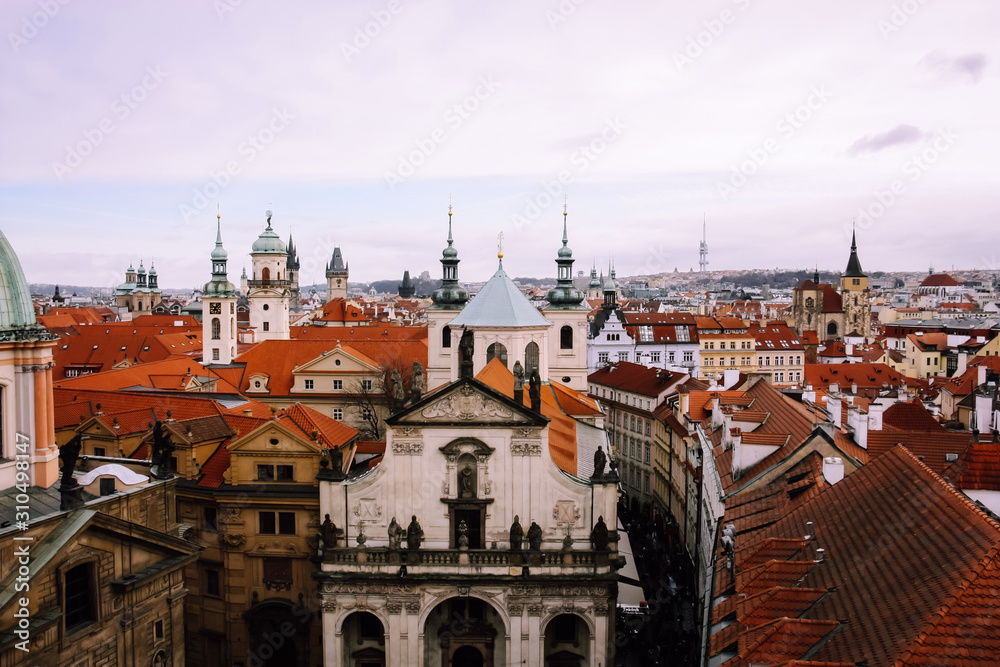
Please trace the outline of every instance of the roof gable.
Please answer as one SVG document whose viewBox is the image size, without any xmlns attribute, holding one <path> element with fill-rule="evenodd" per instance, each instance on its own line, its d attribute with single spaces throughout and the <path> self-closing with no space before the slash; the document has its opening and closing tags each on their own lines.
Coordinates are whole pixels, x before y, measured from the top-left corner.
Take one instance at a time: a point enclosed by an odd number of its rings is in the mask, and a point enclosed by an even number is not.
<svg viewBox="0 0 1000 667">
<path fill-rule="evenodd" d="M 494 424 L 543 426 L 549 422 L 546 418 L 517 403 L 478 380 L 471 378 L 463 378 L 387 419 L 390 426 L 417 424 L 462 425 Z"/>
</svg>

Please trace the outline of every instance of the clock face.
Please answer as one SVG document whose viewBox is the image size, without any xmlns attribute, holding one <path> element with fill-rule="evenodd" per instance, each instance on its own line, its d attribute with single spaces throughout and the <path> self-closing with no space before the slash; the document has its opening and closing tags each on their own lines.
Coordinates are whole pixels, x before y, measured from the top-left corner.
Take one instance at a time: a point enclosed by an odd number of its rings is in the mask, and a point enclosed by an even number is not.
<svg viewBox="0 0 1000 667">
<path fill-rule="evenodd" d="M 213 302 L 210 305 L 210 314 L 221 314 L 221 303 Z"/>
</svg>

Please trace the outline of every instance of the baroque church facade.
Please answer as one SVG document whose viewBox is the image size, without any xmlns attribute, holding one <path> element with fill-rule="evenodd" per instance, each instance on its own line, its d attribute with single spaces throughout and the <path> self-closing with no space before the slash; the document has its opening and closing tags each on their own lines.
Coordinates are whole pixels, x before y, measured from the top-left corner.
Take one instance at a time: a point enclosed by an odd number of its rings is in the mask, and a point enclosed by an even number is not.
<svg viewBox="0 0 1000 667">
<path fill-rule="evenodd" d="M 427 381 L 417 385 L 404 407 L 388 419 L 384 461 L 363 475 L 349 479 L 340 473 L 336 462 L 320 474 L 321 537 L 319 579 L 326 667 L 357 665 L 606 665 L 612 657 L 619 559 L 616 548 L 617 473 L 606 467 L 606 442 L 600 406 L 574 388 L 581 381 L 586 388 L 586 315 L 582 292 L 572 286 L 572 256 L 565 233 L 558 255 L 559 282 L 548 294 L 549 307 L 542 313 L 532 306 L 503 270 L 501 252 L 498 270 L 472 300 L 458 282 L 458 253 L 454 246 L 449 211 L 449 236 L 442 258 L 443 279 L 428 312 L 430 330 Z"/>
</svg>

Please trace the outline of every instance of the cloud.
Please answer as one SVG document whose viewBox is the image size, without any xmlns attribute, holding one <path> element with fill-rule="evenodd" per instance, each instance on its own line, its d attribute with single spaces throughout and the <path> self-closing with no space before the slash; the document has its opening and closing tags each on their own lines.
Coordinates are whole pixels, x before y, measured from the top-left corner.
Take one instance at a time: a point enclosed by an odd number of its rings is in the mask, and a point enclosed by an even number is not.
<svg viewBox="0 0 1000 667">
<path fill-rule="evenodd" d="M 950 58 L 943 50 L 937 50 L 930 53 L 921 61 L 922 65 L 932 73 L 943 79 L 963 79 L 968 76 L 974 84 L 979 81 L 989 61 L 983 53 L 971 53 Z"/>
<path fill-rule="evenodd" d="M 867 135 L 855 141 L 847 150 L 847 154 L 853 157 L 866 152 L 876 152 L 897 145 L 912 143 L 930 134 L 910 125 L 901 124 L 894 128 L 879 134 Z"/>
</svg>

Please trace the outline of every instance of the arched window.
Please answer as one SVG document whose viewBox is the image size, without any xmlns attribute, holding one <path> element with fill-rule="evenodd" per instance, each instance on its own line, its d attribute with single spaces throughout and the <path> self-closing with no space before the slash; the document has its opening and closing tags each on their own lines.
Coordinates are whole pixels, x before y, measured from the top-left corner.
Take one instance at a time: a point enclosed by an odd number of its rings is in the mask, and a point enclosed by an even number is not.
<svg viewBox="0 0 1000 667">
<path fill-rule="evenodd" d="M 837 336 L 838 332 L 838 328 L 836 322 L 830 322 L 827 327 L 827 336 Z"/>
<path fill-rule="evenodd" d="M 531 342 L 526 345 L 524 354 L 525 360 L 525 373 L 526 377 L 530 377 L 533 371 L 539 371 L 539 347 L 536 342 Z"/>
<path fill-rule="evenodd" d="M 263 267 L 261 275 L 261 280 L 264 284 L 268 284 L 270 280 L 270 271 L 268 267 Z"/>
<path fill-rule="evenodd" d="M 451 331 L 449 326 L 445 326 L 442 330 L 441 337 L 441 342 L 442 348 L 451 348 Z"/>
<path fill-rule="evenodd" d="M 495 358 L 499 359 L 504 366 L 507 367 L 507 351 L 505 346 L 498 342 L 490 345 L 487 349 L 487 364 Z"/>
<path fill-rule="evenodd" d="M 211 324 L 211 340 L 219 340 L 221 327 L 220 320 L 218 317 L 213 317 Z"/>
<path fill-rule="evenodd" d="M 573 332 L 572 327 L 568 325 L 564 325 L 560 330 L 560 349 L 569 350 L 573 349 Z"/>
</svg>

